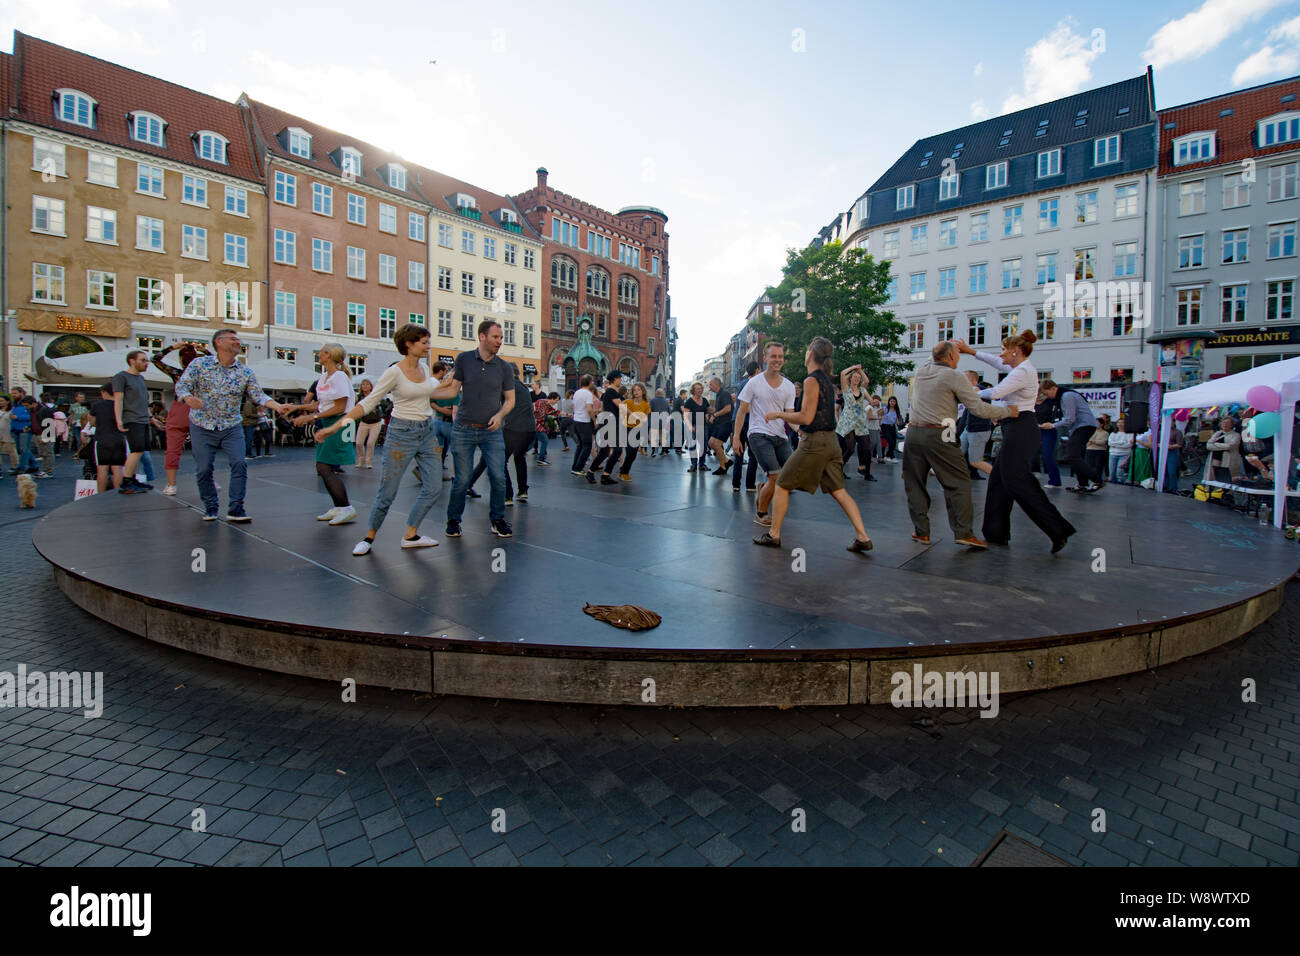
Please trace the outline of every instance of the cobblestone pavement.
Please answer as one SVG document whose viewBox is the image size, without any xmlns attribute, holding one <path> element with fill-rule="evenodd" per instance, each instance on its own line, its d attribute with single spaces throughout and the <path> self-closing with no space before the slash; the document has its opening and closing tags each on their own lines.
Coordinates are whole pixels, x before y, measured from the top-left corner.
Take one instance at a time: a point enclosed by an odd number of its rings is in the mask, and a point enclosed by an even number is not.
<svg viewBox="0 0 1300 956">
<path fill-rule="evenodd" d="M 357 703 L 344 703 L 334 684 L 249 670 L 150 644 L 87 615 L 63 598 L 30 541 L 34 518 L 72 498 L 69 476 L 43 482 L 37 512 L 17 511 L 12 479 L 0 483 L 0 571 L 5 583 L 0 629 L 0 669 L 104 671 L 105 709 L 99 720 L 68 710 L 0 709 L 0 861 L 10 865 L 691 865 L 846 864 L 969 865 L 1003 828 L 1076 865 L 1300 865 L 1300 585 L 1290 584 L 1284 608 L 1265 625 L 1227 647 L 1153 672 L 1003 700 L 995 719 L 979 719 L 974 711 L 915 711 L 876 707 L 775 710 L 675 710 L 557 705 L 422 696 L 361 688 Z M 1245 678 L 1257 681 L 1258 703 L 1241 701 Z M 1106 811 L 1106 832 L 1091 830 L 1095 807 Z M 197 808 L 206 815 L 206 833 L 191 829 Z"/>
</svg>

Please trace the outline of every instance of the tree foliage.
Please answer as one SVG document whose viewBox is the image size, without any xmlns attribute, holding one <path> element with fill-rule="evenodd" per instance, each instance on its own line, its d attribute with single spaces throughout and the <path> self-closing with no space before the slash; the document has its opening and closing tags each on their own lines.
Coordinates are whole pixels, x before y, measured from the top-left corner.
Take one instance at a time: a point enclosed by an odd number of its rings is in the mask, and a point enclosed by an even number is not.
<svg viewBox="0 0 1300 956">
<path fill-rule="evenodd" d="M 785 375 L 798 381 L 808 374 L 802 362 L 808 345 L 815 336 L 824 336 L 834 344 L 834 366 L 837 370 L 861 364 L 873 387 L 904 379 L 914 366 L 909 361 L 886 358 L 906 352 L 903 336 L 907 328 L 883 307 L 889 296 L 890 267 L 888 261 L 877 261 L 863 249 L 847 248 L 838 241 L 799 250 L 789 249 L 782 283 L 765 291 L 776 306 L 772 315 L 760 315 L 754 324 L 759 331 L 786 346 Z"/>
</svg>

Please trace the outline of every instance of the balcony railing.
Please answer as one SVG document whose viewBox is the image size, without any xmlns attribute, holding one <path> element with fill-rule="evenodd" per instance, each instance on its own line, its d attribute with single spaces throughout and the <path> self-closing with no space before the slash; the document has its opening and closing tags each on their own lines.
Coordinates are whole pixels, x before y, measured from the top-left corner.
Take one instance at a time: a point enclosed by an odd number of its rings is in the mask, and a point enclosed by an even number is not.
<svg viewBox="0 0 1300 956">
<path fill-rule="evenodd" d="M 522 234 L 522 225 L 519 223 L 506 221 L 503 225 L 505 229 L 517 233 Z"/>
<path fill-rule="evenodd" d="M 465 206 L 460 206 L 457 211 L 460 215 L 480 222 L 482 218 L 481 211 L 473 207 Z"/>
</svg>

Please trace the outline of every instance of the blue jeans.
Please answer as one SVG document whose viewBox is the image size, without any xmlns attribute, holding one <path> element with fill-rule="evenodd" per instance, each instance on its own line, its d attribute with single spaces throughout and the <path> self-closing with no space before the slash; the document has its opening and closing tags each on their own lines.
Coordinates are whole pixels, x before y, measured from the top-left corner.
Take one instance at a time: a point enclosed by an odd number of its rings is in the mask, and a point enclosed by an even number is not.
<svg viewBox="0 0 1300 956">
<path fill-rule="evenodd" d="M 244 505 L 247 471 L 243 430 L 238 424 L 227 429 L 210 430 L 191 423 L 190 432 L 192 451 L 195 459 L 198 490 L 207 511 L 214 513 L 219 511 L 220 502 L 213 479 L 215 454 L 219 449 L 225 451 L 230 465 L 230 484 L 228 494 L 228 513 L 240 513 Z"/>
<path fill-rule="evenodd" d="M 256 425 L 242 425 L 245 447 L 246 451 L 252 451 L 256 453 L 255 439 L 256 429 Z"/>
<path fill-rule="evenodd" d="M 33 436 L 31 432 L 12 432 L 19 456 L 18 473 L 22 473 L 38 465 L 37 458 L 31 450 Z"/>
<path fill-rule="evenodd" d="M 434 504 L 441 488 L 439 462 L 435 438 L 435 424 L 432 419 L 410 420 L 392 416 L 389 422 L 383 449 L 381 483 L 371 508 L 369 526 L 372 531 L 379 531 L 397 494 L 404 472 L 413 462 L 420 468 L 421 490 L 408 515 L 407 526 L 418 527 Z"/>
<path fill-rule="evenodd" d="M 452 421 L 436 414 L 434 419 L 435 427 L 435 435 L 441 450 L 441 462 L 445 470 L 447 456 L 451 446 L 452 432 Z"/>
<path fill-rule="evenodd" d="M 155 480 L 155 474 L 150 453 L 148 450 L 142 452 L 138 468 L 144 472 L 146 482 L 151 482 Z"/>
<path fill-rule="evenodd" d="M 1174 492 L 1178 491 L 1180 459 L 1181 454 L 1179 449 L 1171 449 L 1167 451 L 1166 469 L 1164 487 L 1165 491 Z"/>
<path fill-rule="evenodd" d="M 543 431 L 535 432 L 538 450 L 537 455 L 538 461 L 546 461 L 548 452 L 549 437 L 547 433 Z"/>
<path fill-rule="evenodd" d="M 1056 449 L 1059 433 L 1055 430 L 1043 432 L 1041 440 L 1041 453 L 1043 469 L 1048 476 L 1049 485 L 1061 485 L 1061 477 L 1056 458 Z"/>
<path fill-rule="evenodd" d="M 490 521 L 503 520 L 506 494 L 504 437 L 501 430 L 491 431 L 485 428 L 472 428 L 457 422 L 453 426 L 453 435 L 451 445 L 454 464 L 454 478 L 447 513 L 448 521 L 461 521 L 466 502 L 466 497 L 471 481 L 475 448 L 480 450 L 486 465 L 491 487 L 489 505 Z"/>
</svg>

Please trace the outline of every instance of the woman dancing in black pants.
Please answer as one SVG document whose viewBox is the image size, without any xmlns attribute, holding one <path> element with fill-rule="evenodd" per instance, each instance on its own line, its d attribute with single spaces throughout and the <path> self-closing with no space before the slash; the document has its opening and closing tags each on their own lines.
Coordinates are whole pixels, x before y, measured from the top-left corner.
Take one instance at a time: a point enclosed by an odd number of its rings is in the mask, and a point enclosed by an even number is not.
<svg viewBox="0 0 1300 956">
<path fill-rule="evenodd" d="M 963 341 L 957 341 L 958 349 L 1009 375 L 996 386 L 980 393 L 985 400 L 996 399 L 1025 410 L 1019 416 L 1002 422 L 1003 442 L 991 470 L 986 494 L 982 532 L 989 544 L 1007 545 L 1010 538 L 1010 517 L 1013 505 L 1018 503 L 1028 516 L 1051 540 L 1053 553 L 1059 552 L 1076 529 L 1057 511 L 1030 469 L 1034 455 L 1041 445 L 1039 424 L 1033 410 L 1038 391 L 1038 373 L 1028 359 L 1037 337 L 1031 329 L 1004 340 L 1000 359 L 991 353 L 978 352 Z"/>
</svg>

